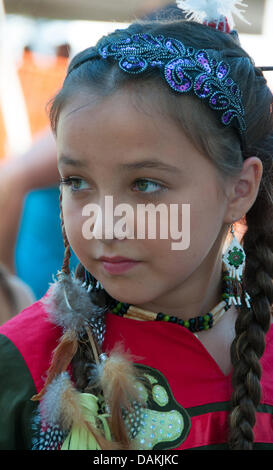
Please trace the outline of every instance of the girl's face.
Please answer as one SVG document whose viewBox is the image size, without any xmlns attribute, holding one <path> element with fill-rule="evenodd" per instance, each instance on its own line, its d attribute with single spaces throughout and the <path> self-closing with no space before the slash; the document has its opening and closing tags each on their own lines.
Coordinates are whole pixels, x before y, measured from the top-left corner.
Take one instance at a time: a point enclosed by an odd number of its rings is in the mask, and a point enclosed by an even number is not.
<svg viewBox="0 0 273 470">
<path fill-rule="evenodd" d="M 214 165 L 197 150 L 181 129 L 171 120 L 153 111 L 148 115 L 134 106 L 129 94 L 123 91 L 102 100 L 95 100 L 86 92 L 82 92 L 65 105 L 60 115 L 57 132 L 58 166 L 62 178 L 73 178 L 62 186 L 64 223 L 70 245 L 86 269 L 100 281 L 108 293 L 115 298 L 150 310 L 178 314 L 183 306 L 189 311 L 204 301 L 209 285 L 214 284 L 216 290 L 210 292 L 210 302 L 219 302 L 219 285 L 221 269 L 221 255 L 229 221 L 225 221 L 228 205 L 223 183 Z M 190 204 L 190 227 L 184 219 L 184 237 L 190 235 L 190 243 L 187 249 L 172 250 L 174 240 L 169 229 L 167 238 L 160 237 L 160 223 L 157 215 L 156 238 L 148 238 L 147 215 L 145 238 L 137 238 L 137 213 L 141 205 L 164 205 L 170 217 L 170 204 L 177 205 L 178 219 L 169 220 L 179 232 L 182 228 L 182 204 Z M 106 238 L 104 221 L 105 209 L 105 196 L 113 196 L 113 209 L 124 202 L 132 208 L 131 217 L 126 219 L 127 234 L 134 234 L 134 238 L 123 238 L 121 230 L 116 229 L 112 238 Z M 111 257 L 120 256 L 139 261 L 134 267 L 122 273 L 114 274 L 105 269 L 103 262 L 98 260 L 102 256 Z M 82 216 L 83 207 L 91 203 L 101 207 L 102 223 L 98 212 L 92 227 L 95 235 L 102 226 L 102 237 L 88 239 L 83 236 L 83 223 L 95 214 L 88 212 L 89 216 Z M 113 218 L 114 225 L 125 213 Z"/>
</svg>

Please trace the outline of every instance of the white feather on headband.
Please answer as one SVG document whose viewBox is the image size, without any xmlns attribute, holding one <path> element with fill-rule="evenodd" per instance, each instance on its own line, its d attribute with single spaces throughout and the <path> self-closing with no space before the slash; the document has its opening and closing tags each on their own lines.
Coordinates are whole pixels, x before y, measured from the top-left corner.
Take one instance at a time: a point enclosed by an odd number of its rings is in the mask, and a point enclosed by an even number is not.
<svg viewBox="0 0 273 470">
<path fill-rule="evenodd" d="M 243 13 L 246 11 L 238 8 L 241 7 L 247 7 L 247 5 L 240 0 L 176 0 L 177 6 L 186 13 L 186 16 L 191 20 L 203 23 L 207 23 L 214 22 L 218 25 L 225 17 L 229 25 L 230 29 L 233 29 L 235 25 L 234 21 L 233 16 L 234 15 L 241 19 L 244 23 L 251 24 L 244 18 Z"/>
</svg>

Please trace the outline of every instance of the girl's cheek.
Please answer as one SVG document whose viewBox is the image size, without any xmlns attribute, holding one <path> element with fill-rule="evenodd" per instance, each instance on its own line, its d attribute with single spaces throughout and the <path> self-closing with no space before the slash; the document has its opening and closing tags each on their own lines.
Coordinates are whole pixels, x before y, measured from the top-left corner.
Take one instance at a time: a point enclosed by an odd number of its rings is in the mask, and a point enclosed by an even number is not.
<svg viewBox="0 0 273 470">
<path fill-rule="evenodd" d="M 83 240 L 82 233 L 82 226 L 84 221 L 84 217 L 82 215 L 82 207 L 69 198 L 63 195 L 63 199 L 62 203 L 64 224 L 67 236 L 72 246 L 74 240 L 79 240 L 80 236 Z"/>
</svg>

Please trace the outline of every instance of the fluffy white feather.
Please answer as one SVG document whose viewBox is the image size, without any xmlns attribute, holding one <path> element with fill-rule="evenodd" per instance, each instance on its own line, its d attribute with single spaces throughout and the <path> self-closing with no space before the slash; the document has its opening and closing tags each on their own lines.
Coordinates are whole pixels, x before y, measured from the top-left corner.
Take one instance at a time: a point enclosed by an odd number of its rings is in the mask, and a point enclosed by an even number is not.
<svg viewBox="0 0 273 470">
<path fill-rule="evenodd" d="M 44 422 L 48 425 L 52 426 L 57 425 L 61 426 L 63 430 L 69 430 L 73 422 L 73 414 L 75 407 L 71 407 L 71 402 L 76 400 L 77 396 L 77 391 L 73 388 L 68 372 L 63 372 L 54 379 L 51 384 L 48 385 L 46 392 L 40 403 L 41 415 Z M 65 406 L 65 400 L 66 399 L 70 406 Z M 71 400 L 71 395 L 74 399 Z M 66 412 L 64 414 L 64 408 Z M 70 398 L 68 401 L 67 397 Z"/>
<path fill-rule="evenodd" d="M 244 23 L 250 24 L 244 17 L 245 10 L 238 7 L 248 7 L 242 0 L 177 0 L 177 6 L 186 13 L 186 16 L 191 20 L 203 23 L 207 23 L 212 22 L 218 23 L 224 19 L 222 18 L 227 18 L 228 23 L 231 29 L 233 29 L 235 25 L 233 16 L 240 18 Z"/>
<path fill-rule="evenodd" d="M 43 303 L 45 310 L 49 316 L 49 320 L 56 324 L 65 330 L 70 329 L 74 330 L 78 332 L 84 331 L 84 327 L 87 322 L 95 322 L 99 320 L 108 309 L 107 305 L 100 307 L 93 302 L 91 297 L 80 281 L 71 275 L 63 275 L 58 281 L 50 284 L 50 288 L 48 294 L 40 301 Z M 105 294 L 101 293 L 102 297 Z"/>
</svg>

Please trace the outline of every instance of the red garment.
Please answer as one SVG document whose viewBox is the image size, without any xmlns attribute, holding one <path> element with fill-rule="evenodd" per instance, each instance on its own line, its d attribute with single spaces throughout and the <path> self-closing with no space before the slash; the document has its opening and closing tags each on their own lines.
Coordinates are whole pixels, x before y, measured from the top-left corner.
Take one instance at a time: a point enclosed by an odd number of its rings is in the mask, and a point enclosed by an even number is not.
<svg viewBox="0 0 273 470">
<path fill-rule="evenodd" d="M 125 350 L 130 350 L 131 354 L 138 357 L 135 362 L 144 364 L 159 370 L 167 379 L 175 399 L 187 410 L 191 417 L 191 429 L 186 440 L 178 449 L 186 449 L 226 443 L 228 430 L 228 403 L 232 394 L 231 373 L 225 376 L 215 361 L 196 336 L 186 329 L 176 324 L 161 322 L 132 320 L 118 317 L 108 312 L 105 341 L 106 349 L 111 349 L 117 341 L 122 341 Z M 272 372 L 273 356 L 273 324 L 266 336 L 266 349 L 261 361 L 263 372 L 261 381 L 263 393 L 260 407 L 261 411 L 257 413 L 257 421 L 254 428 L 255 442 L 266 443 L 272 443 L 273 450 L 273 424 L 272 420 L 273 402 L 273 376 Z"/>
<path fill-rule="evenodd" d="M 196 337 L 186 329 L 176 324 L 150 321 L 145 322 L 122 318 L 107 312 L 104 350 L 110 351 L 116 343 L 122 343 L 125 350 L 131 353 L 134 363 L 143 364 L 160 372 L 165 378 L 169 385 L 175 400 L 184 408 L 190 417 L 191 425 L 187 438 L 177 449 L 206 448 L 225 448 L 227 441 L 227 429 L 229 402 L 232 390 L 231 381 L 231 374 L 225 376 L 215 361 Z M 38 301 L 5 324 L 0 327 L 0 335 L 9 339 L 17 349 L 22 357 L 30 373 L 38 393 L 42 388 L 51 359 L 53 350 L 57 346 L 61 333 L 60 328 L 50 322 L 42 304 Z M 273 353 L 273 329 L 272 325 L 266 337 L 266 349 L 261 361 L 263 372 L 261 383 L 263 393 L 261 402 L 257 414 L 257 420 L 254 430 L 256 444 L 273 450 L 273 429 L 272 422 L 273 400 L 273 377 L 272 373 Z M 11 375 L 13 365 L 9 367 Z M 26 402 L 31 398 L 25 397 Z"/>
</svg>

